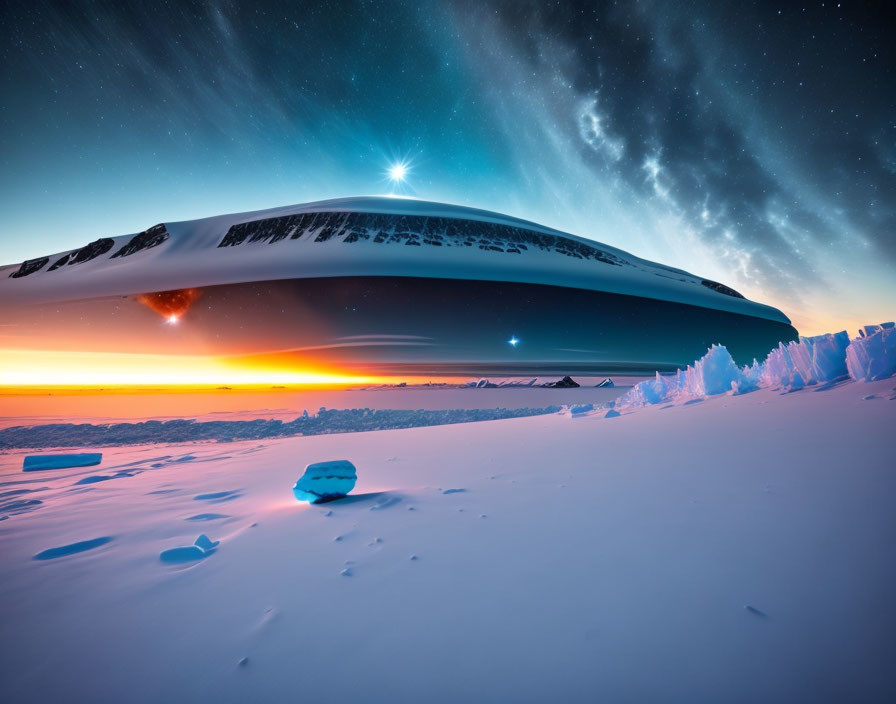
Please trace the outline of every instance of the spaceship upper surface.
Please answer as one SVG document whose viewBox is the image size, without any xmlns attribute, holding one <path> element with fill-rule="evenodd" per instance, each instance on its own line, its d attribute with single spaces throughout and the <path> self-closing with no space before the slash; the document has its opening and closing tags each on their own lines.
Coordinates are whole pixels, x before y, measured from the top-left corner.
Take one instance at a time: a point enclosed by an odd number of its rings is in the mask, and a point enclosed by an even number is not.
<svg viewBox="0 0 896 704">
<path fill-rule="evenodd" d="M 726 286 L 672 267 L 641 259 L 625 251 L 510 216 L 467 207 L 406 198 L 369 196 L 335 199 L 245 213 L 230 214 L 189 221 L 161 223 L 139 233 L 99 239 L 83 247 L 0 268 L 0 298 L 18 303 L 37 303 L 280 279 L 372 276 L 475 280 L 550 285 L 657 299 L 789 323 L 778 309 L 748 300 Z"/>
</svg>

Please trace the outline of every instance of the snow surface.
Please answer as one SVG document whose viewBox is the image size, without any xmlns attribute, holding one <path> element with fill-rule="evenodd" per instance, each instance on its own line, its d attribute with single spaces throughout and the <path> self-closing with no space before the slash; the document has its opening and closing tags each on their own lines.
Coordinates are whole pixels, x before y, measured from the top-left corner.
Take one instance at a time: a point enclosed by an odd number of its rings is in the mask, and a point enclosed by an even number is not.
<svg viewBox="0 0 896 704">
<path fill-rule="evenodd" d="M 362 389 L 322 390 L 318 389 L 249 391 L 239 389 L 184 394 L 84 393 L 41 395 L 0 395 L 0 428 L 21 425 L 28 426 L 51 423 L 107 423 L 154 420 L 193 419 L 197 421 L 271 419 L 292 421 L 306 409 L 313 412 L 322 407 L 340 409 L 365 407 L 378 410 L 400 410 L 515 409 L 573 403 L 602 403 L 615 399 L 644 377 L 615 377 L 616 388 L 594 388 L 602 377 L 575 376 L 583 387 L 561 389 L 532 386 L 477 389 L 462 387 L 385 386 Z"/>
<path fill-rule="evenodd" d="M 23 450 L 0 455 L 0 640 L 0 699 L 11 702 L 512 701 L 685 701 L 694 702 L 893 701 L 896 696 L 896 567 L 892 547 L 896 531 L 896 466 L 889 451 L 896 414 L 894 379 L 865 383 L 847 381 L 784 394 L 767 388 L 743 395 L 715 395 L 688 405 L 648 407 L 614 418 L 551 415 L 470 424 L 250 442 L 109 448 L 99 467 L 22 473 Z M 359 469 L 354 494 L 323 506 L 298 503 L 290 490 L 304 464 L 344 456 Z M 220 544 L 200 560 L 166 565 L 161 551 L 195 543 L 197 522 Z M 89 486 L 77 482 L 95 474 L 112 478 Z"/>
</svg>

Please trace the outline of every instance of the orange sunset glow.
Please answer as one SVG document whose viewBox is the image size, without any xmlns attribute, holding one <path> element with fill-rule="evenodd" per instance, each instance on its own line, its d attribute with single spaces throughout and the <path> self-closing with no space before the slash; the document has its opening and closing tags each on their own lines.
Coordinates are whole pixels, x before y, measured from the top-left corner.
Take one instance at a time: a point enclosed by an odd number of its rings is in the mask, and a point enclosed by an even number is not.
<svg viewBox="0 0 896 704">
<path fill-rule="evenodd" d="M 238 358 L 190 355 L 173 355 L 2 349 L 0 353 L 0 387 L 35 388 L 68 387 L 95 388 L 119 386 L 149 387 L 252 386 L 279 384 L 286 385 L 358 385 L 379 382 L 381 378 L 320 367 L 310 368 L 267 367 L 245 362 Z"/>
</svg>

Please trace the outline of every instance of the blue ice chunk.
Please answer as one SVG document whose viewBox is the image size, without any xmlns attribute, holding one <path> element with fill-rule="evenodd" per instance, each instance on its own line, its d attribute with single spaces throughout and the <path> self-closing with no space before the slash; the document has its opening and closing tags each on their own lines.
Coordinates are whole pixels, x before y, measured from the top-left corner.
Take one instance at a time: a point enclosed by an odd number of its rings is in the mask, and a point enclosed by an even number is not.
<svg viewBox="0 0 896 704">
<path fill-rule="evenodd" d="M 297 482 L 292 489 L 297 500 L 313 503 L 318 503 L 344 497 L 354 488 L 357 478 L 356 470 L 353 464 L 346 460 L 336 460 L 308 464 L 303 475 Z"/>
<path fill-rule="evenodd" d="M 90 466 L 99 464 L 102 459 L 102 453 L 75 453 L 73 454 L 45 455 L 29 455 L 24 458 L 23 467 L 24 472 Z"/>
<path fill-rule="evenodd" d="M 594 410 L 594 406 L 591 402 L 586 404 L 579 404 L 570 406 L 570 415 L 574 417 L 583 415 Z"/>
<path fill-rule="evenodd" d="M 610 409 L 605 415 L 605 418 L 609 418 L 618 417 L 621 415 L 619 412 L 614 409 Z"/>
<path fill-rule="evenodd" d="M 202 559 L 213 553 L 221 541 L 211 541 L 206 534 L 200 534 L 193 545 L 176 547 L 160 552 L 160 561 L 170 564 L 176 564 L 194 561 Z"/>
<path fill-rule="evenodd" d="M 111 537 L 106 536 L 48 549 L 36 554 L 33 559 L 38 560 L 47 560 L 79 553 L 99 547 L 112 541 Z"/>
<path fill-rule="evenodd" d="M 220 541 L 214 541 L 210 540 L 206 534 L 200 534 L 200 535 L 193 544 L 198 547 L 207 552 L 214 549 L 219 545 Z"/>
<path fill-rule="evenodd" d="M 176 564 L 194 561 L 202 559 L 207 556 L 207 552 L 197 545 L 186 546 L 171 548 L 160 553 L 160 560 L 165 563 Z"/>
<path fill-rule="evenodd" d="M 866 326 L 864 335 L 851 341 L 846 350 L 846 363 L 850 376 L 855 379 L 868 382 L 885 379 L 896 374 L 896 330 L 893 323 L 885 323 L 879 326 Z"/>
</svg>

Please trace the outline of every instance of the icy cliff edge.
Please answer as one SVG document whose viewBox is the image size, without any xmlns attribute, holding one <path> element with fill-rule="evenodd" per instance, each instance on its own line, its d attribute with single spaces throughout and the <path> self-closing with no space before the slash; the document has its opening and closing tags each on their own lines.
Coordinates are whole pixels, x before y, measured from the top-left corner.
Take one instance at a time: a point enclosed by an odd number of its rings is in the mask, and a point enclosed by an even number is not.
<svg viewBox="0 0 896 704">
<path fill-rule="evenodd" d="M 764 362 L 738 368 L 725 346 L 713 345 L 700 360 L 673 375 L 660 375 L 636 385 L 614 404 L 617 411 L 662 403 L 689 401 L 728 392 L 741 394 L 760 388 L 781 388 L 794 391 L 807 386 L 827 383 L 850 377 L 858 381 L 874 381 L 890 377 L 896 373 L 896 327 L 892 321 L 878 325 L 868 325 L 859 331 L 859 337 L 850 340 L 846 331 L 812 337 L 801 337 L 799 341 L 781 344 L 770 352 Z"/>
</svg>

